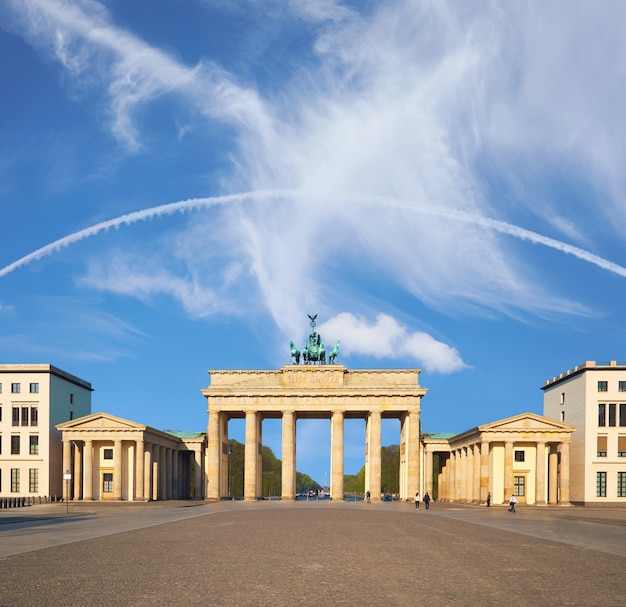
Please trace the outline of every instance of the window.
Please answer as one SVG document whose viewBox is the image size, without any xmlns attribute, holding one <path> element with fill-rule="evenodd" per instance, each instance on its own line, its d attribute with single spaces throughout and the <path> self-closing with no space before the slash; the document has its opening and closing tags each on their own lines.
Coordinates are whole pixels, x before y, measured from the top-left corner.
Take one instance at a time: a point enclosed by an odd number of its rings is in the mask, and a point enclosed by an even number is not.
<svg viewBox="0 0 626 607">
<path fill-rule="evenodd" d="M 608 382 L 606 381 L 599 381 L 598 380 L 597 385 L 598 392 L 607 392 L 608 390 Z"/>
<path fill-rule="evenodd" d="M 21 410 L 21 425 L 24 426 L 28 426 L 29 422 L 29 408 L 27 407 L 22 407 Z"/>
<path fill-rule="evenodd" d="M 69 419 L 72 420 L 74 419 L 74 412 L 72 411 L 70 411 L 69 415 Z"/>
<path fill-rule="evenodd" d="M 2 383 L 0 383 L 0 395 L 2 392 Z"/>
<path fill-rule="evenodd" d="M 70 400 L 70 404 L 73 405 L 74 403 L 74 394 L 72 393 L 71 392 L 69 396 Z"/>
<path fill-rule="evenodd" d="M 607 436 L 597 436 L 597 457 L 607 457 Z"/>
<path fill-rule="evenodd" d="M 105 448 L 103 451 L 103 459 L 108 460 L 113 460 L 113 449 L 111 448 Z"/>
<path fill-rule="evenodd" d="M 561 414 L 560 418 L 563 423 L 565 420 L 565 411 L 561 411 Z"/>
<path fill-rule="evenodd" d="M 563 404 L 565 403 L 565 392 L 562 392 L 561 394 L 560 403 Z"/>
<path fill-rule="evenodd" d="M 0 404 L 0 423 L 2 420 L 2 408 Z"/>
<path fill-rule="evenodd" d="M 11 454 L 14 455 L 19 455 L 20 453 L 20 436 L 18 435 L 12 435 L 11 438 Z"/>
<path fill-rule="evenodd" d="M 32 455 L 38 455 L 39 453 L 39 446 L 38 435 L 31 435 L 29 438 L 29 454 Z"/>
<path fill-rule="evenodd" d="M 609 411 L 608 410 L 609 414 L 608 416 L 609 420 L 609 426 L 611 427 L 615 427 L 616 425 L 616 404 L 610 404 L 608 405 Z"/>
<path fill-rule="evenodd" d="M 104 473 L 103 476 L 103 493 L 112 493 L 113 491 L 113 473 Z"/>
<path fill-rule="evenodd" d="M 596 497 L 606 497 L 606 472 L 596 472 Z"/>
<path fill-rule="evenodd" d="M 514 476 L 514 494 L 519 497 L 525 497 L 525 476 Z"/>
<path fill-rule="evenodd" d="M 525 460 L 525 452 L 522 450 L 516 450 L 514 453 L 514 460 L 517 462 L 524 462 Z"/>
<path fill-rule="evenodd" d="M 31 407 L 30 410 L 30 425 L 33 426 L 38 426 L 38 407 Z"/>
<path fill-rule="evenodd" d="M 30 393 L 39 393 L 39 383 L 30 383 Z"/>
<path fill-rule="evenodd" d="M 12 425 L 15 426 L 19 426 L 20 413 L 19 408 L 20 407 L 13 407 L 12 410 Z"/>
<path fill-rule="evenodd" d="M 21 392 L 21 388 L 20 383 L 12 383 L 11 386 L 11 392 L 14 393 L 19 393 Z"/>
<path fill-rule="evenodd" d="M 617 497 L 626 497 L 626 472 L 617 472 Z"/>
<path fill-rule="evenodd" d="M 11 493 L 15 493 L 20 491 L 20 470 L 12 467 L 11 472 Z"/>
<path fill-rule="evenodd" d="M 626 392 L 626 381 L 620 381 L 622 380 L 618 381 L 618 391 L 621 392 Z"/>
<path fill-rule="evenodd" d="M 619 408 L 619 418 L 620 416 L 619 423 L 620 427 L 626 427 L 626 403 L 620 403 Z"/>
<path fill-rule="evenodd" d="M 38 476 L 39 469 L 29 469 L 29 492 L 34 493 L 39 492 L 38 483 Z"/>
<path fill-rule="evenodd" d="M 598 407 L 598 427 L 602 427 L 606 426 L 606 404 L 599 404 Z"/>
<path fill-rule="evenodd" d="M 618 436 L 618 454 L 617 452 L 618 457 L 626 457 L 626 436 Z"/>
</svg>

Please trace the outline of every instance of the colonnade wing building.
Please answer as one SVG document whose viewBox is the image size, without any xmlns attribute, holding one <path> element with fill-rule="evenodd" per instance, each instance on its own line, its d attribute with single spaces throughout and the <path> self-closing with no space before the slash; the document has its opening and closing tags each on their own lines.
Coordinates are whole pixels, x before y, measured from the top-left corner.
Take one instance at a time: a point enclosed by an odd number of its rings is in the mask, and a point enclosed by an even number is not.
<svg viewBox="0 0 626 607">
<path fill-rule="evenodd" d="M 348 370 L 342 365 L 287 365 L 279 370 L 210 371 L 211 385 L 202 391 L 208 402 L 207 496 L 212 499 L 228 497 L 228 421 L 234 418 L 245 418 L 245 445 L 244 500 L 254 500 L 262 495 L 261 444 L 262 419 L 279 417 L 282 421 L 282 499 L 294 499 L 296 484 L 296 419 L 331 419 L 330 490 L 332 499 L 344 499 L 344 420 L 358 418 L 366 421 L 365 488 L 376 501 L 381 494 L 381 418 L 395 418 L 400 420 L 400 499 L 407 499 L 420 489 L 420 403 L 427 390 L 419 385 L 419 370 Z"/>
</svg>

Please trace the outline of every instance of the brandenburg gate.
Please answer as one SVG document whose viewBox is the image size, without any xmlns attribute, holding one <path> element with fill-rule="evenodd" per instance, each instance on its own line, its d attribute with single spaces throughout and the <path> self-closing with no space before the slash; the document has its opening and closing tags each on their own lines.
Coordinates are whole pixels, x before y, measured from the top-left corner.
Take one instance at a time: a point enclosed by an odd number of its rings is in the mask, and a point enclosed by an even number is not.
<svg viewBox="0 0 626 607">
<path fill-rule="evenodd" d="M 344 423 L 346 419 L 364 419 L 366 423 L 365 474 L 365 490 L 370 492 L 373 500 L 379 500 L 381 492 L 381 420 L 387 418 L 400 419 L 400 499 L 410 499 L 420 488 L 420 400 L 428 391 L 419 385 L 419 370 L 350 370 L 339 364 L 325 364 L 323 355 L 315 365 L 315 350 L 305 345 L 305 364 L 288 364 L 277 370 L 210 370 L 210 386 L 201 391 L 208 400 L 207 499 L 219 499 L 228 496 L 228 421 L 234 418 L 245 418 L 244 500 L 255 500 L 262 496 L 262 440 L 261 431 L 263 419 L 275 418 L 282 419 L 282 500 L 294 500 L 296 491 L 296 423 L 298 419 L 329 419 L 331 436 L 330 470 L 330 492 L 333 500 L 344 499 Z M 314 331 L 309 337 L 309 345 L 320 344 L 320 337 Z"/>
</svg>

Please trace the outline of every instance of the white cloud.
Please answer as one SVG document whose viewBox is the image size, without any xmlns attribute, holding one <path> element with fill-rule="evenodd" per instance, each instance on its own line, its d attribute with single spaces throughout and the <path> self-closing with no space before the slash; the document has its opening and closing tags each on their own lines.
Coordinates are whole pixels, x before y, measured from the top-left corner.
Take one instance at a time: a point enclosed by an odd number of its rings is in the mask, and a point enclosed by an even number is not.
<svg viewBox="0 0 626 607">
<path fill-rule="evenodd" d="M 172 273 L 160 264 L 156 255 L 147 261 L 137 256 L 118 252 L 102 260 L 91 260 L 87 273 L 78 280 L 78 284 L 100 291 L 104 291 L 135 298 L 145 302 L 153 301 L 156 297 L 164 295 L 178 302 L 189 315 L 194 318 L 206 317 L 217 311 L 220 306 L 213 290 L 204 286 L 195 278 L 190 276 L 182 277 Z"/>
<path fill-rule="evenodd" d="M 22 28 L 29 40 L 54 55 L 77 82 L 107 91 L 112 131 L 132 149 L 142 140 L 135 116 L 155 97 L 174 93 L 206 119 L 231 124 L 239 148 L 233 158 L 238 170 L 224 185 L 230 192 L 290 188 L 298 195 L 266 197 L 191 223 L 185 238 L 190 251 L 160 269 L 124 259 L 118 267 L 93 266 L 81 284 L 147 300 L 160 293 L 176 298 L 192 317 L 238 307 L 239 300 L 267 310 L 284 334 L 296 334 L 303 310 L 324 310 L 327 316 L 357 305 L 371 317 L 383 307 L 385 294 L 375 291 L 381 278 L 429 306 L 465 314 L 495 310 L 507 314 L 588 313 L 584 306 L 552 292 L 540 268 L 529 268 L 521 247 L 513 247 L 503 233 L 550 246 L 617 272 L 621 269 L 592 254 L 513 225 L 523 209 L 528 219 L 601 251 L 582 223 L 573 224 L 571 217 L 586 217 L 585 201 L 565 201 L 544 186 L 555 175 L 583 182 L 607 196 L 606 214 L 624 214 L 623 144 L 624 116 L 620 104 L 626 79 L 626 43 L 618 16 L 625 8 L 604 11 L 564 2 L 505 4 L 400 1 L 382 4 L 360 14 L 337 2 L 290 3 L 289 18 L 304 12 L 315 42 L 288 85 L 264 99 L 256 89 L 240 85 L 236 76 L 202 57 L 191 67 L 115 25 L 102 5 L 92 1 L 22 0 L 11 3 L 24 18 Z M 454 370 L 465 366 L 457 351 L 425 334 L 409 332 L 384 315 L 373 325 L 344 320 L 361 352 L 371 352 L 374 342 L 386 357 L 401 351 L 431 369 Z M 200 253 L 211 246 L 220 246 L 218 258 Z M 245 287 L 247 298 L 232 296 Z M 358 292 L 369 292 L 364 304 Z M 357 273 L 362 284 L 349 280 Z"/>
<path fill-rule="evenodd" d="M 463 361 L 456 349 L 423 332 L 410 332 L 395 319 L 385 314 L 379 314 L 374 324 L 369 324 L 365 318 L 357 317 L 350 313 L 341 313 L 320 326 L 319 331 L 327 340 L 327 351 L 337 339 L 341 338 L 340 352 L 347 356 L 354 355 L 369 356 L 380 359 L 412 359 L 429 372 L 450 373 L 469 367 Z"/>
</svg>

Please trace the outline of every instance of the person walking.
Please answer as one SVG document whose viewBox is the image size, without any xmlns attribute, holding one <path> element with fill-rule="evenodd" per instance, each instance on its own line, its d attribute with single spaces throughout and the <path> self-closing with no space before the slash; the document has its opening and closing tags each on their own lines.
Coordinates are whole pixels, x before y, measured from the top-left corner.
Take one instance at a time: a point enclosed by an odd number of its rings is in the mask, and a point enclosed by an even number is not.
<svg viewBox="0 0 626 607">
<path fill-rule="evenodd" d="M 371 495 L 369 489 L 366 493 L 366 502 L 368 502 L 368 504 L 371 500 Z"/>
<path fill-rule="evenodd" d="M 416 510 L 419 510 L 420 508 L 420 503 L 419 492 L 416 492 L 414 499 Z"/>
<path fill-rule="evenodd" d="M 486 500 L 486 506 L 489 507 L 490 507 L 491 498 L 491 494 L 492 493 L 488 492 Z"/>
<path fill-rule="evenodd" d="M 429 508 L 429 504 L 431 499 L 428 492 L 426 492 L 423 499 L 425 505 L 425 509 L 428 510 Z"/>
<path fill-rule="evenodd" d="M 509 501 L 510 507 L 509 512 L 515 513 L 516 512 L 515 508 L 518 501 L 515 495 L 513 494 L 512 494 Z"/>
</svg>

